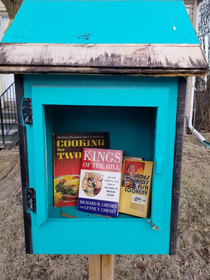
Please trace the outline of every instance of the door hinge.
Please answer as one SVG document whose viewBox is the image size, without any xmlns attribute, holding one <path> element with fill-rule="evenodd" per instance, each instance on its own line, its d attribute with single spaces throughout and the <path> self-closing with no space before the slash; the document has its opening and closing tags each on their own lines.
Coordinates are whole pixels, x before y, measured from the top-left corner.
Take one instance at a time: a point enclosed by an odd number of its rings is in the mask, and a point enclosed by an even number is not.
<svg viewBox="0 0 210 280">
<path fill-rule="evenodd" d="M 32 102 L 31 98 L 23 98 L 22 110 L 23 118 L 25 124 L 32 125 L 33 121 L 32 114 Z"/>
<path fill-rule="evenodd" d="M 29 211 L 33 211 L 31 212 L 36 213 L 36 194 L 35 189 L 31 188 L 28 188 L 27 197 L 27 203 Z"/>
</svg>

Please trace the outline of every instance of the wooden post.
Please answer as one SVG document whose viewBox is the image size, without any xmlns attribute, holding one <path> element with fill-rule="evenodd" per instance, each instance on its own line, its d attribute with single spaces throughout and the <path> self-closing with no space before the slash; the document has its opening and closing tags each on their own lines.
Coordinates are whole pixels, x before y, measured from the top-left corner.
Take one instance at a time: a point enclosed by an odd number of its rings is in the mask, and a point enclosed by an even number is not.
<svg viewBox="0 0 210 280">
<path fill-rule="evenodd" d="M 89 280 L 101 280 L 101 255 L 90 255 L 89 258 Z"/>
<path fill-rule="evenodd" d="M 89 280 L 114 280 L 114 255 L 90 255 L 89 258 Z"/>
<path fill-rule="evenodd" d="M 114 255 L 102 255 L 102 263 L 101 268 L 102 266 L 102 271 L 101 276 L 102 274 L 101 280 L 114 280 Z"/>
</svg>

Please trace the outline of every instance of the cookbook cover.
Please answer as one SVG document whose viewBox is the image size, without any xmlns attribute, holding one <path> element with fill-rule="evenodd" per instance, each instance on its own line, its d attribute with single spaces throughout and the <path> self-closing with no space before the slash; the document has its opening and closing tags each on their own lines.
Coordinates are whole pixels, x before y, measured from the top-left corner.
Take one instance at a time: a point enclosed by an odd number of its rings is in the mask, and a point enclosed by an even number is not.
<svg viewBox="0 0 210 280">
<path fill-rule="evenodd" d="M 80 170 L 82 154 L 82 147 L 97 147 L 101 149 L 109 148 L 109 133 L 105 132 L 93 132 L 91 133 L 59 133 L 53 134 L 53 162 L 54 184 L 54 206 L 56 207 L 73 206 L 77 205 L 78 199 L 79 186 L 80 178 Z"/>
<path fill-rule="evenodd" d="M 136 159 L 128 158 L 124 158 L 123 162 L 122 173 L 122 178 L 120 198 L 119 211 L 123 213 L 145 218 L 148 217 L 150 208 L 151 190 L 152 174 L 153 162 L 143 161 L 140 157 L 139 159 L 135 158 Z"/>
</svg>

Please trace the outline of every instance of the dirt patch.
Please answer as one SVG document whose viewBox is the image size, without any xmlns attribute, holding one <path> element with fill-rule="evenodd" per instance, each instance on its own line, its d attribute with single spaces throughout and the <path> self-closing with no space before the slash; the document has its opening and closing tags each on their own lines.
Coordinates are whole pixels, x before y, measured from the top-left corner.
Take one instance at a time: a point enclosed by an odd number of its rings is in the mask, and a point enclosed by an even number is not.
<svg viewBox="0 0 210 280">
<path fill-rule="evenodd" d="M 177 255 L 172 257 L 165 255 L 154 255 L 150 256 L 140 255 L 115 255 L 115 280 L 134 280 L 147 279 L 162 280 L 169 279 L 176 280 L 180 279 L 193 280 L 210 280 L 210 148 L 207 148 L 199 143 L 196 137 L 191 135 L 184 138 L 184 146 L 182 172 L 179 232 Z M 1 222 L 0 245 L 0 267 L 2 280 L 9 280 L 13 279 L 24 280 L 28 279 L 33 280 L 41 279 L 58 280 L 88 280 L 88 255 L 26 255 L 24 247 L 24 238 L 22 212 L 22 207 L 20 204 L 20 189 L 16 189 L 13 193 L 10 192 L 6 199 L 0 202 L 0 218 Z M 210 142 L 210 134 L 203 135 Z M 17 168 L 17 159 L 13 167 Z"/>
<path fill-rule="evenodd" d="M 9 196 L 16 191 L 20 190 L 21 188 L 20 170 L 20 166 L 19 161 L 12 170 L 0 183 L 0 201 L 4 200 L 5 198 Z"/>
<path fill-rule="evenodd" d="M 19 149 L 17 148 L 15 148 L 11 150 L 1 150 L 0 155 L 0 181 L 2 181 L 12 170 L 18 162 L 19 158 Z"/>
<path fill-rule="evenodd" d="M 0 153 L 0 201 L 4 200 L 5 198 L 9 196 L 13 193 L 21 188 L 20 170 L 19 159 L 19 151 L 18 147 L 16 148 L 11 149 L 13 150 L 2 150 Z"/>
</svg>

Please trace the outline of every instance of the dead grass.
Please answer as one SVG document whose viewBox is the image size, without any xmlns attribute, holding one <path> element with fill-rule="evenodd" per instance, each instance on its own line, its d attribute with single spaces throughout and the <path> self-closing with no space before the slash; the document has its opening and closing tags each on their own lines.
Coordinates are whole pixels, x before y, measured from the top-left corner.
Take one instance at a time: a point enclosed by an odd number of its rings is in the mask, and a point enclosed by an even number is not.
<svg viewBox="0 0 210 280">
<path fill-rule="evenodd" d="M 179 238 L 177 255 L 172 257 L 167 256 L 115 255 L 115 280 L 132 280 L 149 279 L 160 280 L 165 279 L 210 280 L 210 149 L 201 145 L 195 137 L 190 135 L 184 138 L 184 147 L 182 175 L 182 187 L 180 209 Z M 19 190 L 0 203 L 0 219 L 1 223 L 0 242 L 0 275 L 2 280 L 24 280 L 28 279 L 71 280 L 88 280 L 88 255 L 26 255 L 24 249 L 24 238 L 21 201 Z M 206 139 L 210 141 L 210 134 L 205 134 Z"/>
<path fill-rule="evenodd" d="M 2 150 L 0 155 L 0 181 L 4 179 L 8 174 L 14 168 L 18 161 L 19 155 L 18 149 L 16 147 L 15 149 L 9 150 Z M 9 161 L 8 159 L 9 156 Z"/>
</svg>

